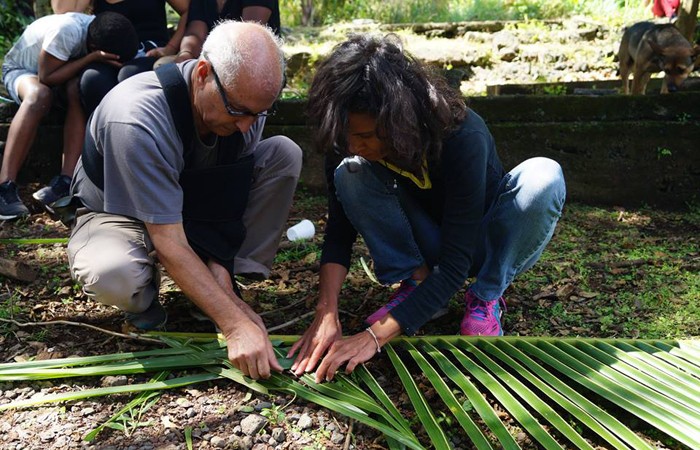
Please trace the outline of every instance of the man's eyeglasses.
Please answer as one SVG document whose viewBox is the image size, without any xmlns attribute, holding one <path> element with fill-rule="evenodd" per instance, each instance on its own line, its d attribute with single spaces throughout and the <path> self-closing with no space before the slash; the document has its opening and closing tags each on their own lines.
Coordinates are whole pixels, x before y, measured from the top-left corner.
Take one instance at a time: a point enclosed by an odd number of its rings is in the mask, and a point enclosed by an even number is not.
<svg viewBox="0 0 700 450">
<path fill-rule="evenodd" d="M 204 59 L 208 61 L 210 65 L 211 71 L 214 77 L 215 82 L 217 86 L 218 90 L 228 114 L 235 117 L 266 117 L 275 115 L 276 111 L 273 104 L 273 109 L 266 111 L 258 113 L 254 113 L 249 111 L 242 111 L 234 109 L 229 102 L 226 96 L 224 89 L 216 72 L 211 61 L 204 55 Z"/>
</svg>

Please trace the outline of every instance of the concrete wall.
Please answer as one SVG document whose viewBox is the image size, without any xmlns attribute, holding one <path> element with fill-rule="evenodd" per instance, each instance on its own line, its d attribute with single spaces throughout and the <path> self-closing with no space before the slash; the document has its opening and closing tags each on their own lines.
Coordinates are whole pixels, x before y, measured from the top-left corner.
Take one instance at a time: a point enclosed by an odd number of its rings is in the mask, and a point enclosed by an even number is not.
<svg viewBox="0 0 700 450">
<path fill-rule="evenodd" d="M 597 97 L 585 96 L 504 96 L 472 98 L 469 105 L 486 120 L 495 138 L 504 165 L 509 169 L 531 156 L 547 156 L 560 162 L 567 178 L 569 200 L 593 204 L 630 206 L 649 205 L 665 208 L 683 208 L 690 202 L 700 202 L 700 92 L 684 92 L 671 95 L 626 96 L 614 95 Z M 311 131 L 305 124 L 303 101 L 286 101 L 281 103 L 278 115 L 269 119 L 265 135 L 285 134 L 299 143 L 304 150 L 303 183 L 309 188 L 323 190 L 322 155 L 312 149 Z M 22 174 L 22 179 L 48 179 L 57 172 L 60 159 L 61 139 L 60 115 L 54 112 L 41 127 L 29 160 Z M 15 110 L 14 106 L 3 105 L 0 109 L 0 141 L 5 139 L 9 119 Z"/>
</svg>

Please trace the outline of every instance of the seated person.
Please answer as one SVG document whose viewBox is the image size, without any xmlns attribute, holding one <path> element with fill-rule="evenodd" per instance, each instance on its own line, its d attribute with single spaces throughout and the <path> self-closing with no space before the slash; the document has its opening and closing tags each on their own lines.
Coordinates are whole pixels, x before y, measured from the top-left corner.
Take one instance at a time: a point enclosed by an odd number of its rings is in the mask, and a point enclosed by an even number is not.
<svg viewBox="0 0 700 450">
<path fill-rule="evenodd" d="M 97 14 L 107 11 L 113 11 L 124 15 L 129 19 L 136 29 L 140 43 L 139 50 L 135 58 L 126 62 L 119 68 L 106 64 L 92 64 L 85 69 L 80 81 L 80 89 L 81 99 L 88 115 L 92 113 L 102 99 L 116 84 L 138 73 L 152 70 L 155 62 L 158 58 L 169 55 L 175 55 L 180 47 L 180 42 L 185 30 L 189 0 L 167 0 L 169 5 L 181 16 L 175 33 L 170 38 L 167 26 L 165 0 L 93 0 L 93 10 Z M 77 7 L 85 7 L 82 3 Z M 53 0 L 56 2 L 65 0 Z"/>
<path fill-rule="evenodd" d="M 680 0 L 647 0 L 646 3 L 647 4 L 651 3 L 650 8 L 652 13 L 655 17 L 672 19 L 676 17 L 678 9 L 680 4 Z"/>
<path fill-rule="evenodd" d="M 79 100 L 77 78 L 84 67 L 93 62 L 99 62 L 120 68 L 121 62 L 132 59 L 138 44 L 136 32 L 130 22 L 122 15 L 115 13 L 105 13 L 96 17 L 78 13 L 45 16 L 30 24 L 5 57 L 2 68 L 3 82 L 9 94 L 20 106 L 11 123 L 0 170 L 0 219 L 5 220 L 27 215 L 29 211 L 19 197 L 15 180 L 36 135 L 39 123 L 57 98 L 65 100 L 66 112 L 63 137 L 63 161 L 60 175 L 53 178 L 49 185 L 34 193 L 33 197 L 47 206 L 68 193 L 72 174 L 82 149 L 86 117 Z"/>
<path fill-rule="evenodd" d="M 175 63 L 199 57 L 204 40 L 217 22 L 226 19 L 248 21 L 255 21 L 268 26 L 278 35 L 280 34 L 280 17 L 278 0 L 228 0 L 222 4 L 216 0 L 202 0 L 191 2 L 188 12 L 187 26 L 181 42 L 178 54 L 175 58 Z"/>
</svg>

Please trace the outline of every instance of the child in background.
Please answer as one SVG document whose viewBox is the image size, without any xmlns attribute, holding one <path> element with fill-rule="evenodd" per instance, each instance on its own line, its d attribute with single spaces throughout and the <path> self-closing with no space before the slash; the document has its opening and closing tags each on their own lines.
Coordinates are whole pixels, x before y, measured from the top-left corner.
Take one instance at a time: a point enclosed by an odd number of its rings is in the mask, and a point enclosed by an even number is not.
<svg viewBox="0 0 700 450">
<path fill-rule="evenodd" d="M 85 130 L 86 118 L 80 102 L 77 79 L 85 66 L 93 62 L 104 62 L 117 66 L 133 57 L 138 47 L 136 32 L 131 23 L 123 16 L 117 13 L 105 13 L 96 17 L 78 13 L 45 16 L 31 23 L 6 55 L 2 66 L 3 82 L 9 94 L 20 106 L 10 125 L 0 171 L 0 220 L 6 220 L 28 215 L 29 211 L 19 196 L 16 178 L 34 140 L 40 121 L 49 111 L 55 100 L 60 99 L 67 109 L 63 135 L 63 157 L 61 173 L 53 178 L 49 184 L 33 194 L 34 198 L 48 208 L 50 204 L 62 197 L 68 195 L 72 174 L 82 149 Z"/>
<path fill-rule="evenodd" d="M 645 5 L 651 3 L 650 8 L 653 15 L 660 18 L 666 17 L 670 20 L 676 17 L 678 9 L 680 4 L 680 0 L 645 0 Z"/>
</svg>

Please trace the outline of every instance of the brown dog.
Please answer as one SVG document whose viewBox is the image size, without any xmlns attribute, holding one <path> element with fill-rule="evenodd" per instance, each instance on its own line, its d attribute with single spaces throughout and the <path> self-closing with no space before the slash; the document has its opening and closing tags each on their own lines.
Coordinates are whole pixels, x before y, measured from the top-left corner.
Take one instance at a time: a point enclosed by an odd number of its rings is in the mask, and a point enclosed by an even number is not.
<svg viewBox="0 0 700 450">
<path fill-rule="evenodd" d="M 661 94 L 677 90 L 693 69 L 696 58 L 700 55 L 700 46 L 693 47 L 673 24 L 657 24 L 650 22 L 640 22 L 626 29 L 623 35 L 618 54 L 620 66 L 620 73 L 623 83 L 623 90 L 625 94 L 629 94 L 628 76 L 631 72 L 633 76 L 632 87 L 632 94 L 644 94 L 651 74 L 663 71 L 665 75 L 661 90 Z"/>
</svg>

